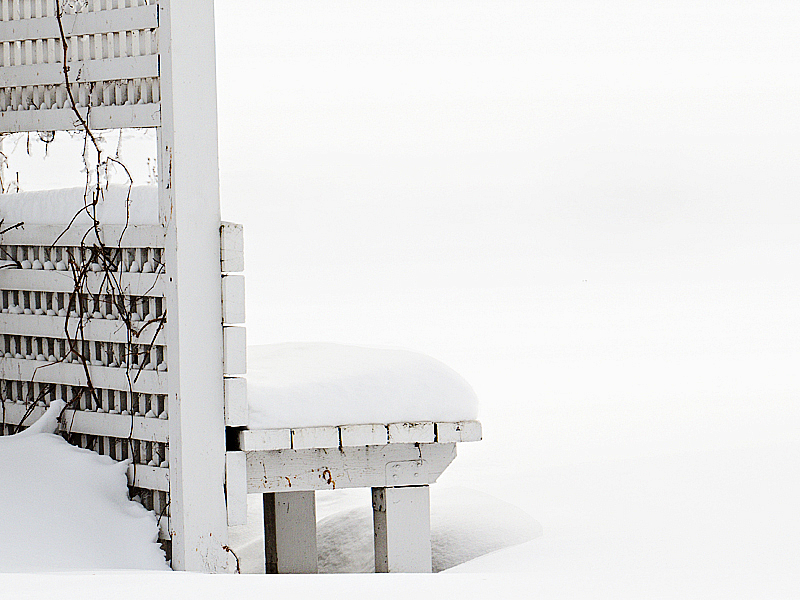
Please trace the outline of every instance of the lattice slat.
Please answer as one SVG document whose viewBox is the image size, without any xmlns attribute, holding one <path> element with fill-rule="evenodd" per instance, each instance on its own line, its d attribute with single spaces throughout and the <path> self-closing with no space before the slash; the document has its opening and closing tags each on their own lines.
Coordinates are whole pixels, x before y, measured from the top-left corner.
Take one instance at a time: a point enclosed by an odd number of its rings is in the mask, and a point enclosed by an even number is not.
<svg viewBox="0 0 800 600">
<path fill-rule="evenodd" d="M 147 508 L 162 516 L 161 539 L 169 539 L 167 523 L 169 501 L 168 416 L 165 279 L 163 230 L 156 226 L 104 226 L 99 233 L 109 246 L 92 245 L 85 228 L 74 226 L 64 233 L 65 226 L 29 226 L 9 231 L 0 238 L 0 398 L 2 434 L 9 434 L 35 421 L 53 401 L 60 399 L 70 404 L 64 419 L 64 432 L 70 442 L 119 460 L 132 460 L 128 478 L 134 493 Z M 85 283 L 76 295 L 74 268 L 88 270 Z"/>
<path fill-rule="evenodd" d="M 74 14 L 65 14 L 62 19 L 65 35 L 69 37 L 116 34 L 142 30 L 154 29 L 158 27 L 157 5 L 146 5 L 129 8 L 108 9 Z M 46 16 L 28 17 L 12 20 L 3 20 L 0 24 L 0 42 L 28 41 L 60 39 L 60 29 L 54 11 L 50 10 L 51 14 Z M 49 9 L 53 2 L 47 2 Z"/>
<path fill-rule="evenodd" d="M 76 13 L 63 15 L 61 20 L 64 31 L 63 40 L 55 12 L 55 0 L 28 0 L 21 2 L 1 0 L 2 12 L 0 23 L 0 86 L 0 132 L 52 131 L 78 129 L 80 124 L 72 105 L 92 129 L 139 127 L 158 127 L 160 123 L 160 73 L 158 53 L 158 7 L 156 3 L 131 0 L 108 2 L 89 2 Z M 63 69 L 66 39 L 69 89 Z"/>
</svg>

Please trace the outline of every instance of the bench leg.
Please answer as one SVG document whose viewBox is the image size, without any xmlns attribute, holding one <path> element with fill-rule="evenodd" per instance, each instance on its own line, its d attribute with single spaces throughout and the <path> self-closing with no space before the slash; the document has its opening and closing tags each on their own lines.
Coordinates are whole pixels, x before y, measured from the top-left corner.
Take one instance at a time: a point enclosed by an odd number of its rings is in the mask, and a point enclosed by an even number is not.
<svg viewBox="0 0 800 600">
<path fill-rule="evenodd" d="M 375 572 L 414 572 L 431 573 L 432 567 L 430 533 L 430 499 L 428 486 L 411 486 L 413 487 L 372 488 L 374 533 L 375 563 Z"/>
<path fill-rule="evenodd" d="M 315 494 L 314 491 L 263 493 L 266 573 L 300 574 L 317 572 L 316 516 L 315 509 Z"/>
</svg>

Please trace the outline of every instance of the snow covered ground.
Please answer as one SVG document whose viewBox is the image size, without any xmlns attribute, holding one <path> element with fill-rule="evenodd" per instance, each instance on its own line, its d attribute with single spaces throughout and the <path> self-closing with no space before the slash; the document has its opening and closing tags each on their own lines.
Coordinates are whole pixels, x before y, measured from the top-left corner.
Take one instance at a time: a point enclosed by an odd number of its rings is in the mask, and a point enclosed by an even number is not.
<svg viewBox="0 0 800 600">
<path fill-rule="evenodd" d="M 432 502 L 462 487 L 508 502 L 542 525 L 541 536 L 455 567 L 456 573 L 425 577 L 341 576 L 281 579 L 140 575 L 0 577 L 3 588 L 33 595 L 57 585 L 64 597 L 99 593 L 255 596 L 272 593 L 541 597 L 793 598 L 800 587 L 800 485 L 800 405 L 797 229 L 800 222 L 798 163 L 798 5 L 781 2 L 415 2 L 242 2 L 217 6 L 223 215 L 245 223 L 249 343 L 324 342 L 401 346 L 436 357 L 465 377 L 480 398 L 485 441 L 459 446 L 459 457 L 440 479 Z M 320 516 L 326 532 L 338 514 L 346 519 L 360 500 L 346 495 L 321 499 Z M 241 101 L 254 67 L 240 68 L 242 56 L 253 57 L 261 74 L 260 103 Z"/>
<path fill-rule="evenodd" d="M 0 436 L 0 472 L 4 478 L 0 490 L 0 572 L 9 573 L 85 570 L 87 566 L 96 569 L 126 569 L 169 570 L 164 554 L 157 542 L 158 529 L 154 517 L 139 504 L 128 499 L 126 465 L 70 445 L 54 433 L 59 415 L 66 403 L 57 400 L 42 418 L 24 432 L 9 436 Z"/>
</svg>

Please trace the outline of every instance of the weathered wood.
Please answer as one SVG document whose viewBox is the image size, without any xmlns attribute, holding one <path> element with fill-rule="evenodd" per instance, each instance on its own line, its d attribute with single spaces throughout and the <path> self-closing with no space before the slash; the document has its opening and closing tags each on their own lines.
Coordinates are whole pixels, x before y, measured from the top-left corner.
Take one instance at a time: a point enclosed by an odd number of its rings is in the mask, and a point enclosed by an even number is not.
<svg viewBox="0 0 800 600">
<path fill-rule="evenodd" d="M 10 245 L 20 245 L 50 247 L 57 240 L 56 247 L 79 247 L 84 243 L 91 246 L 98 241 L 93 228 L 87 225 L 74 225 L 67 229 L 65 225 L 38 225 L 27 224 L 22 227 L 10 230 L 0 235 L 0 243 Z M 100 225 L 99 230 L 99 236 L 106 246 L 124 248 L 164 248 L 165 242 L 165 230 L 159 225 L 141 225 L 129 224 L 128 226 L 120 225 Z"/>
<path fill-rule="evenodd" d="M 146 78 L 155 78 L 159 76 L 158 55 L 146 55 L 93 60 L 69 61 L 70 72 L 75 74 L 74 83 L 90 83 Z M 6 67 L 2 67 L 4 75 L 2 82 L 2 87 L 18 87 L 34 85 L 59 85 L 65 82 L 62 63 L 41 63 Z"/>
<path fill-rule="evenodd" d="M 239 434 L 240 448 L 246 451 L 261 450 L 266 451 L 286 449 L 291 449 L 292 440 L 291 435 L 291 429 L 272 429 L 268 430 L 242 430 Z"/>
<path fill-rule="evenodd" d="M 107 436 L 122 439 L 134 439 L 151 442 L 167 443 L 169 439 L 168 422 L 164 419 L 135 416 L 84 411 L 65 411 L 64 418 L 65 430 L 72 433 L 80 433 Z"/>
<path fill-rule="evenodd" d="M 128 128 L 146 128 L 159 127 L 161 123 L 161 105 L 157 102 L 136 105 L 108 106 L 97 106 L 90 109 L 83 107 L 76 108 L 93 130 Z M 8 110 L 0 112 L 0 133 L 10 133 L 63 130 L 68 131 L 81 129 L 72 108 L 57 108 L 55 109 L 27 110 Z"/>
<path fill-rule="evenodd" d="M 159 27 L 157 7 L 151 4 L 135 7 L 73 14 L 65 16 L 62 20 L 67 37 L 93 34 L 151 29 Z M 49 17 L 19 19 L 0 22 L 0 42 L 61 38 L 57 18 Z"/>
<path fill-rule="evenodd" d="M 248 494 L 270 491 L 304 491 L 361 487 L 382 487 L 430 484 L 434 482 L 456 456 L 456 444 L 392 444 L 381 446 L 371 446 L 351 448 L 260 451 L 247 451 Z"/>
<path fill-rule="evenodd" d="M 244 245 L 243 228 L 241 224 L 226 222 L 222 222 L 220 227 L 221 247 L 221 270 L 226 273 L 244 271 Z"/>
<path fill-rule="evenodd" d="M 228 572 L 233 564 L 227 551 L 227 523 L 224 491 L 225 473 L 225 437 L 222 311 L 219 182 L 217 120 L 214 3 L 208 0 L 159 0 L 159 41 L 161 76 L 161 126 L 159 130 L 159 220 L 166 229 L 166 262 L 170 282 L 167 295 L 167 323 L 170 424 L 170 442 L 172 565 L 173 569 L 208 572 Z"/>
<path fill-rule="evenodd" d="M 71 433 L 78 433 L 112 437 L 122 439 L 132 439 L 150 442 L 168 443 L 168 422 L 163 419 L 139 416 L 85 411 L 65 410 L 63 418 L 64 425 L 62 430 Z M 2 420 L 7 424 L 18 425 L 29 409 L 27 405 L 7 401 L 2 403 Z M 29 425 L 43 415 L 45 410 L 44 405 L 33 409 L 24 424 Z"/>
<path fill-rule="evenodd" d="M 430 530 L 430 501 L 428 485 L 397 488 L 381 487 L 372 489 L 375 560 L 375 571 L 379 573 L 399 572 L 408 573 L 414 572 L 430 573 L 432 569 Z"/>
<path fill-rule="evenodd" d="M 170 491 L 169 472 L 168 468 L 155 467 L 144 465 L 136 465 L 130 464 L 127 469 L 128 485 L 135 487 L 163 491 Z"/>
<path fill-rule="evenodd" d="M 339 448 L 339 431 L 337 427 L 323 426 L 325 427 L 316 427 L 292 429 L 292 448 L 296 449 L 319 448 Z"/>
<path fill-rule="evenodd" d="M 84 320 L 83 327 L 83 334 L 87 340 L 117 343 L 132 343 L 146 345 L 155 344 L 162 345 L 166 342 L 163 330 L 157 322 L 145 323 L 134 323 L 134 327 L 142 327 L 134 331 L 129 331 L 124 321 L 117 319 L 106 319 L 92 318 Z M 81 339 L 77 334 L 81 320 L 76 317 L 66 317 L 0 313 L 0 332 L 5 335 L 18 335 L 65 339 L 65 323 L 72 339 Z"/>
<path fill-rule="evenodd" d="M 389 443 L 387 425 L 381 424 L 368 424 L 364 425 L 347 425 L 339 427 L 340 433 L 341 445 L 344 447 L 349 447 L 375 445 L 384 445 Z"/>
<path fill-rule="evenodd" d="M 245 327 L 228 326 L 223 327 L 223 347 L 222 362 L 225 375 L 238 375 L 246 373 L 246 331 Z"/>
<path fill-rule="evenodd" d="M 436 441 L 440 443 L 455 442 L 467 442 L 480 441 L 482 438 L 482 427 L 480 422 L 476 421 L 462 421 L 451 423 L 439 422 L 435 424 L 436 436 Z"/>
<path fill-rule="evenodd" d="M 248 420 L 247 387 L 245 378 L 235 377 L 226 377 L 224 381 L 225 411 L 225 418 L 226 426 L 231 427 L 246 427 Z"/>
<path fill-rule="evenodd" d="M 243 430 L 240 434 L 240 442 L 242 450 L 251 451 L 284 449 L 352 447 L 393 444 L 424 443 L 443 443 L 477 441 L 481 439 L 481 424 L 475 420 L 450 423 L 435 423 L 430 422 L 383 424 L 345 425 L 337 427 L 324 427 L 262 430 Z M 389 430 L 393 431 L 395 435 L 389 436 Z M 440 432 L 437 438 L 435 431 Z"/>
<path fill-rule="evenodd" d="M 430 422 L 418 422 L 416 423 L 393 423 L 388 425 L 388 433 L 389 443 L 430 443 L 434 442 L 434 425 Z"/>
<path fill-rule="evenodd" d="M 241 324 L 245 322 L 245 281 L 244 276 L 238 275 L 224 275 L 222 279 L 222 295 L 223 323 L 227 325 Z"/>
<path fill-rule="evenodd" d="M 115 273 L 113 278 L 102 272 L 87 273 L 82 291 L 94 294 L 107 294 L 111 293 L 138 296 L 163 297 L 166 291 L 165 278 L 155 273 Z M 67 271 L 21 269 L 3 269 L 1 284 L 3 290 L 18 290 L 69 293 L 76 289 L 73 274 Z"/>
<path fill-rule="evenodd" d="M 228 526 L 245 525 L 247 521 L 247 500 L 246 477 L 246 457 L 244 452 L 230 451 L 226 453 L 226 494 L 227 520 Z"/>
<path fill-rule="evenodd" d="M 305 574 L 317 572 L 316 520 L 314 491 L 310 491 L 300 492 L 280 492 L 263 494 L 265 542 L 265 572 L 269 574 Z"/>
<path fill-rule="evenodd" d="M 84 387 L 88 385 L 84 367 L 78 363 L 61 363 L 0 357 L 0 379 L 20 381 L 34 381 L 40 383 L 52 383 Z M 137 392 L 148 394 L 163 394 L 167 388 L 167 373 L 153 370 L 139 370 L 132 367 L 130 382 L 124 368 L 118 368 L 92 365 L 88 367 L 94 386 L 98 388 Z"/>
</svg>

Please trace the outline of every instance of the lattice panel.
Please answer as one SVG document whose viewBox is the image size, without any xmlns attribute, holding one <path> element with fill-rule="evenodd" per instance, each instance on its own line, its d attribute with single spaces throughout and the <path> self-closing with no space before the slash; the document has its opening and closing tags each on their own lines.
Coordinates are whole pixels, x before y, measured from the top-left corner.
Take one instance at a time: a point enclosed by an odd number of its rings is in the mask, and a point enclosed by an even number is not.
<svg viewBox="0 0 800 600">
<path fill-rule="evenodd" d="M 2 132 L 70 130 L 78 128 L 79 121 L 71 107 L 72 99 L 80 114 L 93 129 L 134 127 L 157 127 L 160 123 L 160 97 L 158 39 L 158 7 L 155 0 L 90 0 L 66 2 L 62 0 L 0 0 L 0 126 Z M 56 16 L 57 1 L 63 4 L 61 27 Z M 64 73 L 65 48 L 69 73 Z"/>
<path fill-rule="evenodd" d="M 129 481 L 143 505 L 159 514 L 162 538 L 168 539 L 169 476 L 168 415 L 165 278 L 163 229 L 157 226 L 104 227 L 99 234 L 109 245 L 93 244 L 76 226 L 56 242 L 63 229 L 56 226 L 30 226 L 5 233 L 0 240 L 0 389 L 2 434 L 7 435 L 36 420 L 54 400 L 61 399 L 68 403 L 64 432 L 70 442 L 119 460 L 130 460 Z M 74 273 L 86 272 L 85 283 L 77 286 Z"/>
</svg>

